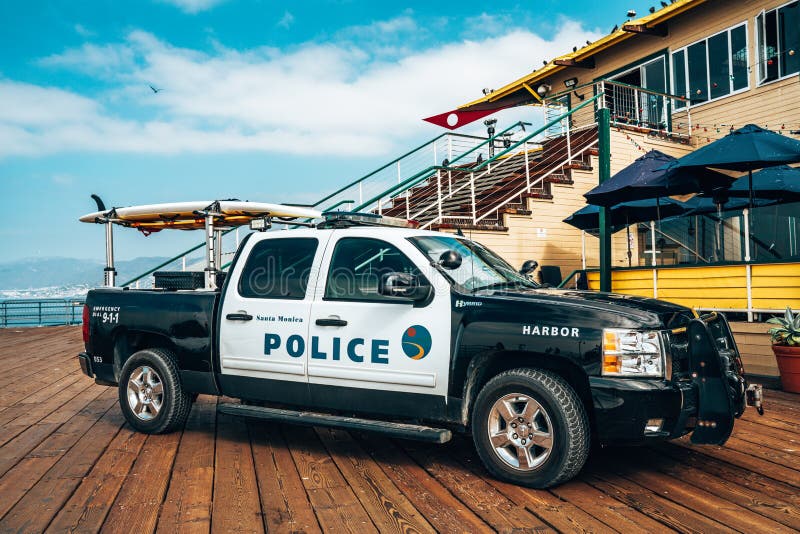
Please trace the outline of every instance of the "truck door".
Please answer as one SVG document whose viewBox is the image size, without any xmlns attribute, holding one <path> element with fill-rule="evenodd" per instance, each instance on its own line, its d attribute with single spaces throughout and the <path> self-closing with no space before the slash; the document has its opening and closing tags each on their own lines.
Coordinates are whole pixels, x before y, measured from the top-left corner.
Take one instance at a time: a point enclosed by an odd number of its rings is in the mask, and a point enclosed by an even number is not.
<svg viewBox="0 0 800 534">
<path fill-rule="evenodd" d="M 393 239 L 391 243 L 377 237 L 374 231 L 355 229 L 334 231 L 323 265 L 311 314 L 308 369 L 312 401 L 316 406 L 408 415 L 420 411 L 420 415 L 433 415 L 436 410 L 443 409 L 447 391 L 450 351 L 451 316 L 449 286 L 415 247 L 405 239 Z M 434 296 L 425 303 L 417 305 L 377 293 L 381 275 L 391 272 L 402 272 L 419 276 L 434 285 Z"/>
<path fill-rule="evenodd" d="M 318 272 L 311 267 L 320 263 L 328 232 L 299 230 L 285 233 L 258 234 L 246 244 L 241 253 L 241 259 L 234 264 L 220 310 L 219 348 L 223 391 L 236 392 L 237 397 L 288 402 L 306 403 L 308 398 L 307 377 L 307 345 L 310 309 L 312 294 Z M 265 386 L 265 380 L 275 381 Z"/>
</svg>

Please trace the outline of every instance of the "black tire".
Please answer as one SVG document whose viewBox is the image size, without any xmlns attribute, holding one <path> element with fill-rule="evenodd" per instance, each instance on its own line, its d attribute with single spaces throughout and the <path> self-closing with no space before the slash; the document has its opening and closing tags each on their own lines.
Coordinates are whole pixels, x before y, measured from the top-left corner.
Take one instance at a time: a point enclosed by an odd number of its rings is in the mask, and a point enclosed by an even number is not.
<svg viewBox="0 0 800 534">
<path fill-rule="evenodd" d="M 169 351 L 162 349 L 144 349 L 133 354 L 123 365 L 119 382 L 119 401 L 122 412 L 129 424 L 138 431 L 150 434 L 168 433 L 183 427 L 189 414 L 192 403 L 191 395 L 185 392 L 182 388 L 174 355 Z"/>
<path fill-rule="evenodd" d="M 479 392 L 472 414 L 472 434 L 477 453 L 489 472 L 498 479 L 533 488 L 547 488 L 564 482 L 574 477 L 586 462 L 590 447 L 590 427 L 584 406 L 573 389 L 560 377 L 550 372 L 527 368 L 508 370 L 492 378 Z M 519 436 L 518 431 L 534 437 Z M 490 438 L 490 430 L 494 436 L 494 445 Z"/>
</svg>

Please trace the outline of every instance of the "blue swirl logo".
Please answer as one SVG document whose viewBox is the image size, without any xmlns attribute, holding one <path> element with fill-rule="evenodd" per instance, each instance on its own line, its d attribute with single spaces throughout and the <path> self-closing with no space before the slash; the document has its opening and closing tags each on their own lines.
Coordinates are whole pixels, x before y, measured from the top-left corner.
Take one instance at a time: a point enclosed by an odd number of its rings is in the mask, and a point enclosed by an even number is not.
<svg viewBox="0 0 800 534">
<path fill-rule="evenodd" d="M 432 343 L 432 339 L 430 333 L 425 327 L 418 325 L 413 325 L 406 329 L 402 338 L 402 347 L 405 355 L 414 360 L 421 360 L 430 353 Z"/>
</svg>

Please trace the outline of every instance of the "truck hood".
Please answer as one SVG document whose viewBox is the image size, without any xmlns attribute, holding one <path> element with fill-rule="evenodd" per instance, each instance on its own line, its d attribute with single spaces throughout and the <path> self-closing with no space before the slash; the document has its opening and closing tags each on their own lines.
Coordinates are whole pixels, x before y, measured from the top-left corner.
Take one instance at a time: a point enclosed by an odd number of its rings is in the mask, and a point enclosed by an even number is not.
<svg viewBox="0 0 800 534">
<path fill-rule="evenodd" d="M 659 328 L 673 328 L 683 325 L 694 316 L 692 310 L 686 307 L 660 300 L 623 294 L 589 291 L 553 289 L 525 289 L 515 288 L 498 290 L 475 294 L 492 301 L 506 300 L 535 302 L 555 306 L 568 306 L 578 308 L 590 308 L 595 312 L 624 317 L 640 326 Z"/>
</svg>

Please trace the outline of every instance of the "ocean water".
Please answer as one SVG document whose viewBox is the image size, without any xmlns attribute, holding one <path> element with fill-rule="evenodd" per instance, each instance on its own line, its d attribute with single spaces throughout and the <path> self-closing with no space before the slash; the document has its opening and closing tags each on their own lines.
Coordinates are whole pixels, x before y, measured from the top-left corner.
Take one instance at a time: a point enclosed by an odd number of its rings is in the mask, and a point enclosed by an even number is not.
<svg viewBox="0 0 800 534">
<path fill-rule="evenodd" d="M 84 299 L 91 286 L 84 284 L 78 285 L 68 285 L 21 289 L 0 289 L 0 301 L 4 300 L 37 299 L 70 298 Z"/>
<path fill-rule="evenodd" d="M 83 303 L 90 286 L 86 285 L 66 285 L 36 288 L 20 289 L 0 289 L 0 328 L 6 328 L 74 324 L 81 324 Z"/>
</svg>

